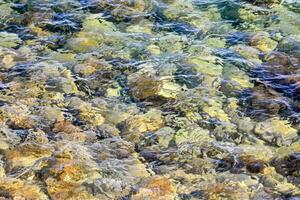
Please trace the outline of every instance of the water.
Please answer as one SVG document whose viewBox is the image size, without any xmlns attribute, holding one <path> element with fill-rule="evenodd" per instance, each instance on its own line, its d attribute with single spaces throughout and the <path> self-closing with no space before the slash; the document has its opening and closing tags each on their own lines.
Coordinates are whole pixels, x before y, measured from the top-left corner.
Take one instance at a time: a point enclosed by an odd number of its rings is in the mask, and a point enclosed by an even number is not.
<svg viewBox="0 0 300 200">
<path fill-rule="evenodd" d="M 61 1 L 47 0 L 25 0 L 21 1 L 0 1 L 0 124 L 0 196 L 6 199 L 125 199 L 185 199 L 300 199 L 300 143 L 299 139 L 300 89 L 300 2 L 296 0 L 209 0 L 65 0 Z"/>
</svg>

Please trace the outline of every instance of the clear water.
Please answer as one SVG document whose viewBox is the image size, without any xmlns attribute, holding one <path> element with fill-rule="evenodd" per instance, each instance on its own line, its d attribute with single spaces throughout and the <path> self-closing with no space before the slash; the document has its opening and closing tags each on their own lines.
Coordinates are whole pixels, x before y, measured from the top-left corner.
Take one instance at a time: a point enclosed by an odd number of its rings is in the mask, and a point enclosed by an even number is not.
<svg viewBox="0 0 300 200">
<path fill-rule="evenodd" d="M 0 156 L 0 197 L 10 199 L 187 199 L 300 199 L 300 143 L 299 139 L 300 87 L 300 2 L 296 0 L 137 0 L 28 0 L 12 1 L 0 0 Z"/>
</svg>

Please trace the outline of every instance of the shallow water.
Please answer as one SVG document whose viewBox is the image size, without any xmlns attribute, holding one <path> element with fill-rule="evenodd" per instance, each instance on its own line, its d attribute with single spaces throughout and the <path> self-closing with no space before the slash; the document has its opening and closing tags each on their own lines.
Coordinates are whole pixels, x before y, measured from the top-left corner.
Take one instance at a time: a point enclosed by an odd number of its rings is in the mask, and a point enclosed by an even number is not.
<svg viewBox="0 0 300 200">
<path fill-rule="evenodd" d="M 154 199 L 166 200 L 193 199 L 300 199 L 300 143 L 299 139 L 300 123 L 300 2 L 296 0 L 148 0 L 22 0 L 18 1 L 0 0 L 0 159 L 0 197 L 4 199 L 87 199 L 131 199 L 135 200 Z"/>
</svg>

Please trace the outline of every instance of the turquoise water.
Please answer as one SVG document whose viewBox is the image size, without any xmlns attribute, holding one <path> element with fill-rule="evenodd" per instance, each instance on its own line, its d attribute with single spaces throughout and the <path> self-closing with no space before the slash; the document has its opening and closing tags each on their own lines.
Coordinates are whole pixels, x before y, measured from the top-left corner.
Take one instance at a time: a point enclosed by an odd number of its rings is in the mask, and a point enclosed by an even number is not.
<svg viewBox="0 0 300 200">
<path fill-rule="evenodd" d="M 67 199 L 74 200 L 131 199 L 136 200 L 157 199 L 162 200 L 231 199 L 283 199 L 294 200 L 300 198 L 300 150 L 299 131 L 300 95 L 300 2 L 296 0 L 206 0 L 65 0 L 61 1 L 47 0 L 0 1 L 0 196 L 4 199 Z"/>
</svg>

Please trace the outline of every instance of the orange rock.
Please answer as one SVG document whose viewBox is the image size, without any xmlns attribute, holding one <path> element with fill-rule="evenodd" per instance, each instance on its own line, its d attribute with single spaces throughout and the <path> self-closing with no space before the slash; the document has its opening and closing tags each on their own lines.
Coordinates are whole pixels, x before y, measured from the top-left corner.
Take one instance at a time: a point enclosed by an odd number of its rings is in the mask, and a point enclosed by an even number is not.
<svg viewBox="0 0 300 200">
<path fill-rule="evenodd" d="M 142 115 L 138 115 L 131 117 L 125 121 L 125 133 L 132 133 L 136 131 L 141 132 L 141 133 L 151 131 L 155 131 L 162 127 L 164 124 L 164 120 L 161 114 L 161 112 L 153 109 Z"/>
<path fill-rule="evenodd" d="M 7 150 L 5 153 L 5 160 L 7 161 L 8 169 L 12 169 L 16 167 L 26 167 L 31 166 L 38 160 L 42 158 L 50 156 L 54 150 L 53 146 L 43 144 L 31 143 L 24 143 L 11 150 Z"/>
<path fill-rule="evenodd" d="M 0 188 L 1 194 L 7 194 L 6 196 L 12 198 L 6 198 L 8 199 L 21 200 L 25 199 L 32 200 L 48 200 L 48 197 L 42 192 L 40 187 L 29 181 L 24 181 L 12 178 L 3 178 L 1 179 L 0 180 Z"/>
<path fill-rule="evenodd" d="M 219 183 L 220 182 L 213 184 L 208 186 L 208 187 L 206 191 L 207 199 L 209 200 L 230 199 L 234 200 L 241 199 L 249 199 L 249 194 L 247 188 L 247 187 L 245 184 L 237 182 L 233 182 Z"/>
<path fill-rule="evenodd" d="M 75 126 L 69 121 L 63 120 L 64 121 L 59 121 L 55 123 L 53 128 L 52 131 L 56 133 L 62 133 L 63 138 L 69 140 L 79 141 L 82 142 L 86 140 L 86 135 L 82 133 L 80 128 Z"/>
<path fill-rule="evenodd" d="M 132 200 L 142 200 L 146 199 L 153 200 L 170 200 L 174 199 L 176 194 L 176 190 L 172 182 L 168 179 L 164 177 L 156 176 L 154 176 L 145 181 L 139 189 L 137 193 L 132 196 Z"/>
<path fill-rule="evenodd" d="M 28 116 L 22 115 L 17 115 L 19 116 L 15 116 L 9 120 L 11 121 L 8 122 L 9 127 L 18 129 L 20 128 L 29 129 L 34 127 L 34 120 Z"/>
<path fill-rule="evenodd" d="M 47 185 L 47 190 L 51 198 L 51 199 L 56 200 L 68 200 L 66 199 L 73 200 L 96 200 L 84 187 L 79 184 L 66 182 L 61 181 L 57 182 L 56 180 L 52 178 L 49 178 L 45 181 Z"/>
</svg>

